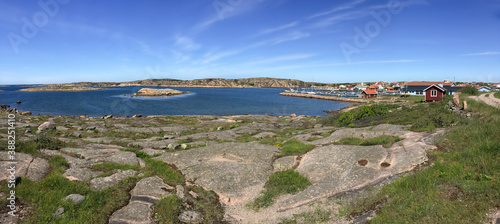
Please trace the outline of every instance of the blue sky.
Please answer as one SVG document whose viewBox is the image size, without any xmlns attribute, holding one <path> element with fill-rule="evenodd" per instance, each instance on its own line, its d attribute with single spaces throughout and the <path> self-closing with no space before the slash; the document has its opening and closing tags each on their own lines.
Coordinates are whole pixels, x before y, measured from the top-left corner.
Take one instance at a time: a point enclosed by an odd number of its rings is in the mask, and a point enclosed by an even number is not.
<svg viewBox="0 0 500 224">
<path fill-rule="evenodd" d="M 332 83 L 338 82 L 423 80 L 436 81 L 444 80 L 500 82 L 500 0 L 364 0 L 342 1 L 320 0 L 190 0 L 141 1 L 51 0 L 32 1 L 27 0 L 0 0 L 0 84 L 41 83 L 59 83 L 83 81 L 128 81 L 152 78 L 172 78 L 179 79 L 273 77 Z"/>
</svg>

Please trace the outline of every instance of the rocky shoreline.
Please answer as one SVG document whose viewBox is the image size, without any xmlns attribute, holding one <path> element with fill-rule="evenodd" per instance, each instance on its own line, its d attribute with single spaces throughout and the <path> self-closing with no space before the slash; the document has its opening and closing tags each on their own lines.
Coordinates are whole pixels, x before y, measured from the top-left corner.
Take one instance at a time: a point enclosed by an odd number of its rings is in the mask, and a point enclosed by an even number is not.
<svg viewBox="0 0 500 224">
<path fill-rule="evenodd" d="M 21 89 L 17 91 L 32 92 L 70 92 L 87 91 L 91 91 L 102 90 L 105 88 L 100 88 L 84 86 L 43 86 L 41 87 L 37 87 L 22 89 Z"/>
<path fill-rule="evenodd" d="M 281 92 L 280 95 L 285 96 L 296 97 L 309 98 L 326 100 L 339 101 L 349 102 L 360 103 L 367 103 L 371 100 L 374 100 L 372 99 L 350 98 L 345 97 L 327 96 L 310 94 L 292 93 L 285 92 Z"/>
<path fill-rule="evenodd" d="M 145 97 L 167 97 L 179 95 L 188 94 L 191 92 L 184 91 L 180 91 L 172 89 L 159 89 L 147 88 L 143 88 L 141 89 L 132 95 L 132 97 L 142 96 Z"/>
<path fill-rule="evenodd" d="M 65 144 L 59 149 L 40 149 L 34 154 L 19 152 L 15 154 L 19 160 L 16 173 L 36 182 L 43 180 L 51 172 L 47 162 L 54 156 L 62 156 L 69 164 L 62 176 L 74 182 L 88 182 L 88 187 L 93 191 L 107 189 L 131 178 L 136 180 L 130 191 L 130 199 L 108 215 L 108 223 L 153 222 L 154 214 L 153 207 L 159 199 L 173 194 L 185 203 L 201 200 L 200 195 L 205 193 L 193 190 L 195 186 L 217 193 L 217 202 L 213 206 L 222 206 L 224 214 L 219 222 L 236 223 L 276 223 L 283 218 L 289 218 L 296 214 L 313 211 L 318 208 L 334 211 L 340 209 L 334 196 L 377 184 L 388 178 L 411 170 L 427 161 L 426 150 L 435 147 L 423 141 L 436 133 L 418 133 L 405 130 L 403 126 L 391 125 L 380 125 L 369 128 L 339 128 L 321 125 L 320 118 L 302 115 L 280 116 L 256 115 L 226 116 L 154 116 L 129 118 L 125 117 L 85 117 L 20 115 L 16 122 L 16 133 L 20 133 L 17 141 L 32 141 L 43 136 L 51 136 Z M 280 196 L 272 206 L 256 211 L 245 206 L 259 196 L 270 174 L 287 169 L 295 170 L 309 179 L 312 185 L 298 194 Z M 372 138 L 381 135 L 400 136 L 403 140 L 393 147 L 341 145 L 334 144 L 345 137 Z M 166 164 L 179 172 L 185 180 L 176 184 L 165 178 L 148 172 L 149 161 L 157 161 Z M 314 149 L 303 154 L 291 155 L 281 155 L 281 145 L 292 139 L 314 145 Z M 196 223 L 205 218 L 200 210 L 185 208 L 177 219 L 187 221 L 186 216 L 197 217 Z M 103 164 L 138 167 L 134 170 L 118 169 L 109 174 L 93 168 Z M 0 140 L 6 140 L 6 126 L 1 126 Z M 341 217 L 333 216 L 334 222 L 347 222 Z M 4 113 L 0 119 L 6 125 L 7 117 Z M 2 161 L 7 161 L 6 155 L 0 154 Z M 64 208 L 55 212 L 64 215 Z M 361 159 L 367 162 L 360 165 Z M 3 181 L 7 176 L 0 176 Z"/>
</svg>

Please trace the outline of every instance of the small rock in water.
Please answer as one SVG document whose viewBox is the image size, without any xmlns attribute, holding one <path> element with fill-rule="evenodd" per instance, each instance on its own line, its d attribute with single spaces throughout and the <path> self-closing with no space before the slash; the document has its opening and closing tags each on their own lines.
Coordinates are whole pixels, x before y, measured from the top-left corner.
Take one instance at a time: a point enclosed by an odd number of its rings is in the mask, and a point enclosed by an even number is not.
<svg viewBox="0 0 500 224">
<path fill-rule="evenodd" d="M 15 102 L 18 104 L 19 104 L 23 103 L 20 101 Z"/>
<path fill-rule="evenodd" d="M 199 212 L 193 211 L 185 211 L 180 214 L 179 219 L 182 222 L 191 224 L 195 224 L 200 223 L 203 221 L 203 217 Z"/>
<path fill-rule="evenodd" d="M 83 203 L 86 197 L 82 195 L 78 194 L 71 194 L 64 198 L 67 200 L 69 200 L 77 205 L 79 205 Z"/>
</svg>

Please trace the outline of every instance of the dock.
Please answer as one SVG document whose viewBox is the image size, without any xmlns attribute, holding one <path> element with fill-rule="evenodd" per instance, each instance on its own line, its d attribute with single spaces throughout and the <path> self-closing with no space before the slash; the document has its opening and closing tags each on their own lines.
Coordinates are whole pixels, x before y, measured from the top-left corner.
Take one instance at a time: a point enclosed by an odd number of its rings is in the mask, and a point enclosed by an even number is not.
<svg viewBox="0 0 500 224">
<path fill-rule="evenodd" d="M 334 96 L 330 96 L 311 94 L 294 93 L 290 92 L 281 92 L 280 95 L 294 97 L 310 98 L 317 99 L 327 100 L 338 101 L 350 102 L 361 103 L 365 103 L 370 101 L 366 99 L 356 98 L 340 97 Z"/>
</svg>

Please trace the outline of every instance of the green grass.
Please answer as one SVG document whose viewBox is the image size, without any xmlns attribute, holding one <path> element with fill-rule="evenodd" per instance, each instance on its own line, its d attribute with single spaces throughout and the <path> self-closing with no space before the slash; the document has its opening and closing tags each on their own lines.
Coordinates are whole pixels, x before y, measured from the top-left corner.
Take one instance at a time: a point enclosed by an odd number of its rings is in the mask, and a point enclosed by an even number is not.
<svg viewBox="0 0 500 224">
<path fill-rule="evenodd" d="M 86 182 L 73 182 L 62 176 L 68 165 L 63 156 L 52 156 L 49 161 L 51 168 L 50 173 L 42 180 L 38 182 L 33 182 L 26 178 L 22 178 L 21 182 L 16 188 L 17 204 L 26 204 L 34 208 L 33 213 L 23 219 L 18 223 L 81 223 L 83 219 L 87 223 L 106 223 L 110 215 L 118 209 L 128 203 L 129 198 L 128 193 L 135 185 L 137 179 L 131 178 L 125 180 L 113 187 L 100 191 L 94 191 L 90 190 Z M 73 193 L 85 195 L 87 199 L 79 206 L 73 204 L 63 199 L 68 195 Z M 65 207 L 65 212 L 63 216 L 56 218 L 52 216 L 55 210 L 60 207 Z M 0 183 L 0 190 L 7 193 L 7 185 L 4 181 Z"/>
<path fill-rule="evenodd" d="M 248 142 L 257 141 L 258 139 L 259 138 L 252 137 L 252 136 L 257 133 L 246 133 L 240 136 L 236 137 L 236 140 L 239 142 Z"/>
<path fill-rule="evenodd" d="M 323 138 L 319 137 L 311 137 L 306 140 L 307 141 L 315 141 Z"/>
<path fill-rule="evenodd" d="M 398 136 L 394 136 L 383 135 L 373 138 L 369 138 L 363 139 L 352 137 L 344 138 L 336 142 L 337 144 L 354 145 L 368 146 L 373 145 L 382 145 L 387 148 L 392 146 L 395 142 L 397 142 L 401 140 Z"/>
<path fill-rule="evenodd" d="M 144 160 L 146 164 L 146 166 L 144 170 L 145 175 L 147 176 L 151 176 L 156 175 L 163 179 L 166 184 L 173 185 L 182 184 L 184 181 L 184 177 L 177 171 L 164 162 L 157 160 L 156 160 L 149 158 L 145 158 Z"/>
<path fill-rule="evenodd" d="M 154 213 L 154 221 L 158 223 L 170 224 L 179 223 L 178 218 L 180 214 L 183 207 L 182 205 L 182 201 L 178 196 L 174 195 L 169 195 L 164 198 L 158 201 L 155 206 Z"/>
<path fill-rule="evenodd" d="M 496 92 L 495 94 L 494 92 L 494 96 L 499 99 L 500 99 L 500 92 Z"/>
<path fill-rule="evenodd" d="M 347 213 L 353 215 L 359 215 L 374 208 L 379 206 L 378 213 L 369 223 L 484 223 L 485 214 L 491 209 L 500 207 L 500 137 L 500 114 L 499 110 L 479 102 L 466 99 L 472 112 L 481 114 L 470 119 L 465 119 L 454 128 L 448 131 L 441 139 L 437 139 L 439 150 L 430 151 L 428 155 L 433 165 L 412 175 L 405 176 L 390 184 L 383 187 L 381 192 L 356 204 L 348 206 Z"/>
<path fill-rule="evenodd" d="M 292 139 L 287 141 L 283 144 L 283 146 L 280 152 L 284 155 L 292 155 L 303 154 L 310 150 L 314 148 L 315 146 L 311 144 L 305 144 L 295 139 Z"/>
<path fill-rule="evenodd" d="M 277 172 L 270 175 L 268 180 L 265 185 L 266 189 L 262 192 L 262 195 L 256 198 L 254 202 L 247 204 L 248 207 L 257 210 L 264 207 L 268 207 L 273 204 L 273 199 L 283 194 L 294 194 L 307 188 L 311 184 L 309 180 L 305 177 L 301 175 L 296 171 L 292 170 L 284 170 L 286 171 Z"/>
</svg>

